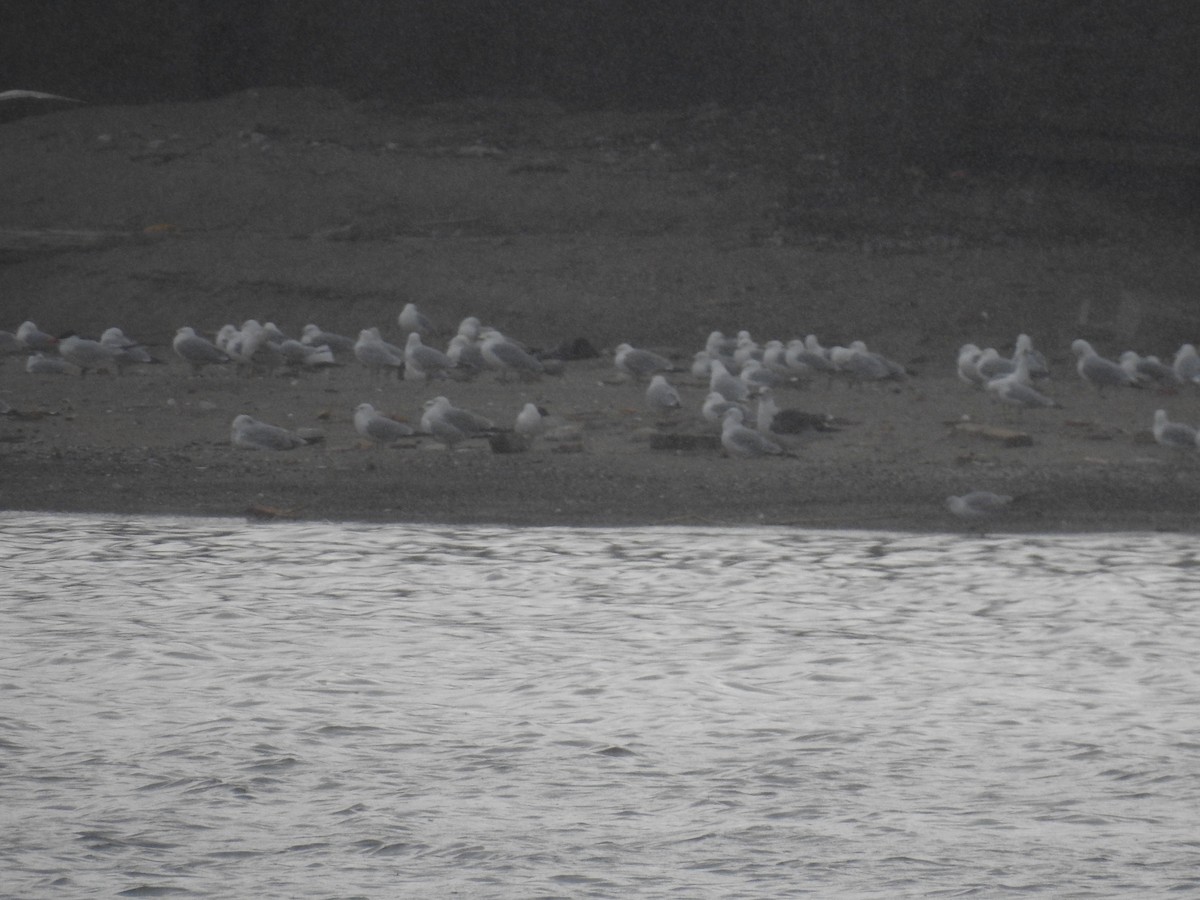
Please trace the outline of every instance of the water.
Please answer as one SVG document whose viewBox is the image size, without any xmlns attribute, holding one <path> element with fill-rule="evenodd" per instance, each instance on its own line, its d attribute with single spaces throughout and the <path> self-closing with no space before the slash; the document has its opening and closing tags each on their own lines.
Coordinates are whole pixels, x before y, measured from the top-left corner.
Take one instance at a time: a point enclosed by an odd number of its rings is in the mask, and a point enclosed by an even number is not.
<svg viewBox="0 0 1200 900">
<path fill-rule="evenodd" d="M 1144 896 L 1200 890 L 1199 556 L 1192 536 L 1122 535 L 990 538 L 762 530 L 432 528 L 0 514 L 0 825 L 0 894 L 20 898 L 105 896 L 414 897 Z"/>
</svg>

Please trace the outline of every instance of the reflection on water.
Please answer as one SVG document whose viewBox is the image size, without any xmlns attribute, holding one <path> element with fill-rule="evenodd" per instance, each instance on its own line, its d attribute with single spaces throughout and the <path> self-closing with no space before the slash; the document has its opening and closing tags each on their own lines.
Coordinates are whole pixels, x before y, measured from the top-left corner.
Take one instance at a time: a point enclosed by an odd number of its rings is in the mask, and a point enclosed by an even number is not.
<svg viewBox="0 0 1200 900">
<path fill-rule="evenodd" d="M 1192 536 L 1124 535 L 983 538 L 764 530 L 637 529 L 597 530 L 357 526 L 4 514 L 0 519 L 6 588 L 0 596 L 0 736 L 3 893 L 15 896 L 563 896 L 716 897 L 966 895 L 1131 896 L 1200 889 L 1200 756 L 1197 589 L 1200 563 Z"/>
</svg>

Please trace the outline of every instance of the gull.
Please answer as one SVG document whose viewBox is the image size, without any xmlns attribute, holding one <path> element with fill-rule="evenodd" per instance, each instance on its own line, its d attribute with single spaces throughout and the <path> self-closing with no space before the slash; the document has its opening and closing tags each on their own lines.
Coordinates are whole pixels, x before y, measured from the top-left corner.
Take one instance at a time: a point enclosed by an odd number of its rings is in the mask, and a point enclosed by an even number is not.
<svg viewBox="0 0 1200 900">
<path fill-rule="evenodd" d="M 485 363 L 479 344 L 463 333 L 458 333 L 450 341 L 445 355 L 450 359 L 457 374 L 469 378 L 473 377 L 483 370 Z"/>
<path fill-rule="evenodd" d="M 58 342 L 57 338 L 40 330 L 33 321 L 25 321 L 17 328 L 16 337 L 25 349 L 33 351 L 50 351 L 54 349 Z"/>
<path fill-rule="evenodd" d="M 274 322 L 267 322 L 261 327 L 266 341 L 277 344 L 282 343 L 289 339 Z"/>
<path fill-rule="evenodd" d="M 1164 364 L 1155 356 L 1141 356 L 1135 351 L 1129 350 L 1122 353 L 1119 359 L 1119 365 L 1139 383 L 1179 384 L 1180 380 L 1173 367 Z"/>
<path fill-rule="evenodd" d="M 739 331 L 735 349 L 733 353 L 733 359 L 740 366 L 744 366 L 750 359 L 762 361 L 764 351 L 751 337 L 749 331 Z"/>
<path fill-rule="evenodd" d="M 742 403 L 726 400 L 719 392 L 710 392 L 703 403 L 701 411 L 702 418 L 709 423 L 721 427 L 725 413 L 730 409 L 736 408 L 742 411 L 743 419 L 748 413 L 747 409 Z"/>
<path fill-rule="evenodd" d="M 705 348 L 711 358 L 717 358 L 725 356 L 730 356 L 736 350 L 737 344 L 737 339 L 727 338 L 720 330 L 713 330 L 707 338 Z"/>
<path fill-rule="evenodd" d="M 499 377 L 503 380 L 509 372 L 515 372 L 525 378 L 540 376 L 544 371 L 543 363 L 514 341 L 494 329 L 486 329 L 481 333 L 482 341 L 480 349 L 486 365 L 499 373 Z"/>
<path fill-rule="evenodd" d="M 43 351 L 38 351 L 27 358 L 25 369 L 28 374 L 67 374 L 70 370 L 70 365 L 64 358 L 48 356 Z"/>
<path fill-rule="evenodd" d="M 289 338 L 274 346 L 284 366 L 293 369 L 305 368 L 309 369 L 324 368 L 340 365 L 336 362 L 333 350 L 327 345 L 310 345 L 294 339 Z"/>
<path fill-rule="evenodd" d="M 772 340 L 767 342 L 763 349 L 762 362 L 764 367 L 785 377 L 797 374 L 793 367 L 789 366 L 786 357 L 786 349 L 784 343 L 778 340 Z"/>
<path fill-rule="evenodd" d="M 1007 375 L 987 381 L 984 386 L 986 391 L 1004 403 L 1024 408 L 1057 407 L 1057 402 L 1032 387 L 1028 358 L 1021 353 L 1014 371 Z"/>
<path fill-rule="evenodd" d="M 694 354 L 692 363 L 690 369 L 691 375 L 695 378 L 701 380 L 708 380 L 710 373 L 712 358 L 707 350 L 701 350 Z"/>
<path fill-rule="evenodd" d="M 855 341 L 848 347 L 835 347 L 830 350 L 830 360 L 837 370 L 853 382 L 879 381 L 901 379 L 906 375 L 903 367 L 881 355 L 867 349 L 863 342 Z"/>
<path fill-rule="evenodd" d="M 1173 368 L 1179 380 L 1186 383 L 1200 384 L 1200 357 L 1195 346 L 1190 343 L 1185 343 L 1178 350 L 1173 362 Z"/>
<path fill-rule="evenodd" d="M 83 338 L 75 334 L 71 334 L 59 340 L 58 349 L 61 356 L 69 362 L 79 368 L 81 377 L 91 370 L 105 369 L 111 371 L 117 368 L 115 359 L 119 351 L 105 345 L 98 341 Z"/>
<path fill-rule="evenodd" d="M 406 303 L 398 316 L 398 323 L 403 331 L 410 334 L 415 332 L 423 336 L 431 336 L 436 330 L 434 324 L 429 318 L 422 314 L 414 303 Z"/>
<path fill-rule="evenodd" d="M 414 435 L 416 431 L 413 427 L 379 412 L 369 403 L 361 403 L 355 408 L 353 418 L 355 428 L 358 434 L 380 445 L 391 445 L 404 438 Z"/>
<path fill-rule="evenodd" d="M 1197 429 L 1184 423 L 1169 421 L 1165 410 L 1159 409 L 1155 411 L 1152 429 L 1155 440 L 1159 445 L 1184 448 L 1191 450 L 1197 448 Z"/>
<path fill-rule="evenodd" d="M 676 410 L 681 407 L 681 401 L 677 389 L 661 374 L 654 374 L 645 393 L 646 401 L 651 410 L 658 412 Z"/>
<path fill-rule="evenodd" d="M 472 342 L 478 339 L 483 329 L 479 318 L 472 316 L 467 316 L 459 324 L 456 334 L 466 338 Z"/>
<path fill-rule="evenodd" d="M 995 515 L 1005 510 L 1013 500 L 1012 496 L 998 494 L 988 491 L 973 491 L 960 496 L 951 496 L 946 499 L 946 506 L 954 515 L 967 520 L 981 520 Z"/>
<path fill-rule="evenodd" d="M 545 432 L 547 426 L 546 419 L 548 414 L 545 409 L 531 402 L 526 402 L 515 419 L 514 430 L 517 434 L 525 436 L 531 439 Z"/>
<path fill-rule="evenodd" d="M 957 359 L 957 371 L 959 379 L 970 386 L 982 389 L 987 379 L 979 371 L 978 364 L 983 352 L 978 346 L 972 343 L 968 343 L 959 348 Z"/>
<path fill-rule="evenodd" d="M 669 372 L 675 370 L 672 362 L 659 354 L 647 350 L 637 349 L 627 343 L 622 343 L 615 348 L 614 361 L 616 368 L 622 372 L 635 378 L 647 378 L 658 372 Z"/>
<path fill-rule="evenodd" d="M 406 380 L 423 380 L 427 382 L 436 376 L 443 375 L 455 365 L 453 360 L 446 354 L 437 349 L 423 344 L 419 332 L 413 331 L 408 334 L 404 355 Z"/>
<path fill-rule="evenodd" d="M 353 352 L 355 341 L 349 337 L 322 329 L 317 324 L 309 323 L 304 326 L 300 339 L 302 343 L 312 346 L 326 346 L 336 354 L 343 354 Z"/>
<path fill-rule="evenodd" d="M 730 408 L 725 414 L 722 423 L 721 443 L 728 455 L 739 458 L 749 458 L 784 454 L 784 448 L 774 441 L 758 432 L 746 427 L 743 423 L 744 416 L 740 408 Z"/>
<path fill-rule="evenodd" d="M 815 335 L 808 335 L 805 340 L 795 339 L 788 342 L 785 354 L 785 359 L 790 369 L 797 370 L 805 370 L 815 373 L 819 372 L 828 375 L 834 374 L 835 369 L 829 358 L 828 354 L 821 348 Z"/>
<path fill-rule="evenodd" d="M 241 414 L 234 419 L 231 425 L 230 435 L 233 446 L 242 449 L 284 451 L 320 441 L 322 438 L 317 434 L 308 435 L 259 421 L 245 414 Z"/>
<path fill-rule="evenodd" d="M 869 360 L 871 366 L 882 371 L 877 380 L 892 380 L 903 379 L 907 377 L 907 371 L 903 365 L 890 359 L 879 353 L 869 350 L 863 341 L 859 340 L 851 343 L 850 348 L 860 360 L 865 359 Z"/>
<path fill-rule="evenodd" d="M 985 382 L 1012 374 L 1015 370 L 1017 365 L 1015 359 L 1003 358 L 995 348 L 990 347 L 981 351 L 975 362 L 975 370 L 979 377 Z"/>
<path fill-rule="evenodd" d="M 1013 356 L 1014 361 L 1020 355 L 1024 355 L 1028 358 L 1030 375 L 1035 379 L 1048 378 L 1050 374 L 1046 360 L 1043 354 L 1034 349 L 1032 340 L 1029 335 L 1021 332 L 1016 339 Z"/>
<path fill-rule="evenodd" d="M 230 363 L 230 356 L 206 339 L 196 334 L 193 328 L 189 326 L 179 328 L 172 343 L 173 351 L 189 364 L 195 374 L 199 374 L 206 365 Z"/>
<path fill-rule="evenodd" d="M 1082 379 L 1096 387 L 1101 393 L 1106 386 L 1139 386 L 1137 380 L 1116 363 L 1100 357 L 1087 340 L 1077 339 L 1071 343 L 1071 348 L 1077 357 L 1077 371 Z"/>
<path fill-rule="evenodd" d="M 471 411 L 454 407 L 446 397 L 440 396 L 425 402 L 420 428 L 443 443 L 449 450 L 453 450 L 455 445 L 470 437 L 483 435 L 494 431 L 494 425 L 490 420 Z"/>
<path fill-rule="evenodd" d="M 827 415 L 811 413 L 792 408 L 780 409 L 770 391 L 766 389 L 758 398 L 756 423 L 759 432 L 782 444 L 795 444 L 802 438 L 817 432 L 828 432 L 835 431 Z"/>
<path fill-rule="evenodd" d="M 234 362 L 238 369 L 258 369 L 279 362 L 279 353 L 270 343 L 268 330 L 256 320 L 251 319 L 243 322 L 240 328 L 226 325 L 219 333 L 219 346 Z"/>
<path fill-rule="evenodd" d="M 753 393 L 779 386 L 785 382 L 786 378 L 778 373 L 764 366 L 763 362 L 750 357 L 743 366 L 737 377 L 746 384 Z"/>
<path fill-rule="evenodd" d="M 362 329 L 353 349 L 356 358 L 375 375 L 385 370 L 400 371 L 404 368 L 403 352 L 384 341 L 376 329 Z"/>
<path fill-rule="evenodd" d="M 106 347 L 114 351 L 114 363 L 119 374 L 124 366 L 135 364 L 151 364 L 160 362 L 149 353 L 144 346 L 128 338 L 119 327 L 110 327 L 101 335 L 100 343 Z"/>
<path fill-rule="evenodd" d="M 746 383 L 739 378 L 730 374 L 722 361 L 713 359 L 710 366 L 709 391 L 721 394 L 726 400 L 740 402 L 747 399 L 750 392 Z"/>
</svg>

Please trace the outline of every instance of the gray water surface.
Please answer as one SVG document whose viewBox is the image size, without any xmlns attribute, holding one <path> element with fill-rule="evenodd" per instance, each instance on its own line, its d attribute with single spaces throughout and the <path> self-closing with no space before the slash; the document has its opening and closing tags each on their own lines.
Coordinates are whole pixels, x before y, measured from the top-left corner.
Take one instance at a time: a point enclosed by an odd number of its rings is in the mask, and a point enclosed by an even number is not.
<svg viewBox="0 0 1200 900">
<path fill-rule="evenodd" d="M 246 523 L 240 521 L 0 514 L 0 824 L 0 892 L 7 896 L 416 897 L 1147 896 L 1200 891 L 1200 558 L 1193 536 L 1141 535 L 978 537 L 810 532 L 787 529 L 525 529 Z"/>
</svg>

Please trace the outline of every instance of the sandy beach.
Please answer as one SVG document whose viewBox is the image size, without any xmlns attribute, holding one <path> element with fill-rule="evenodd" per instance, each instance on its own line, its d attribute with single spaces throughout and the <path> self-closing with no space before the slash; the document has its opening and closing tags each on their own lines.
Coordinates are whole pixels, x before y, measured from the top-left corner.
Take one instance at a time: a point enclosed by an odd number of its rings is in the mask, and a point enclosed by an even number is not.
<svg viewBox="0 0 1200 900">
<path fill-rule="evenodd" d="M 254 91 L 204 103 L 76 109 L 1 125 L 0 157 L 12 176 L 0 190 L 0 329 L 31 319 L 47 331 L 96 337 L 113 324 L 145 343 L 163 363 L 114 374 L 29 376 L 19 355 L 0 365 L 0 496 L 3 509 L 215 515 L 273 514 L 314 519 L 571 525 L 698 524 L 941 530 L 967 528 L 945 509 L 946 496 L 980 488 L 1014 495 L 1010 511 L 986 525 L 996 531 L 1196 529 L 1200 507 L 1200 455 L 1157 446 L 1148 431 L 1156 408 L 1192 425 L 1200 421 L 1200 390 L 1179 388 L 1097 392 L 1076 377 L 1068 346 L 1086 336 L 1108 357 L 1128 348 L 1164 356 L 1197 337 L 1195 243 L 1142 208 L 1112 205 L 1041 179 L 947 190 L 921 204 L 940 213 L 932 225 L 830 211 L 827 230 L 781 204 L 780 173 L 754 155 L 754 131 L 732 115 L 716 129 L 711 114 L 574 114 L 543 105 L 474 105 L 402 110 L 346 101 L 329 91 Z M 184 324 L 210 336 L 225 322 L 272 321 L 293 336 L 309 321 L 351 336 L 372 325 L 402 343 L 396 316 L 405 302 L 416 302 L 450 334 L 463 316 L 474 315 L 537 348 L 584 337 L 602 353 L 537 381 L 455 380 L 425 384 L 376 378 L 354 361 L 321 373 L 193 374 L 170 350 L 171 336 Z M 832 415 L 840 430 L 813 437 L 786 459 L 727 459 L 697 412 L 708 388 L 685 371 L 713 329 L 784 340 L 814 332 L 828 345 L 860 339 L 908 367 L 905 382 L 855 386 L 821 380 L 775 391 L 781 405 Z M 507 427 L 526 401 L 544 405 L 561 440 L 540 440 L 529 452 L 502 454 L 476 439 L 451 452 L 427 438 L 384 449 L 362 443 L 350 419 L 361 401 L 416 422 L 425 400 L 440 394 Z M 956 379 L 954 352 L 966 340 L 1008 351 L 1023 330 L 1051 359 L 1050 393 L 1062 407 L 1016 413 Z M 685 408 L 671 417 L 648 411 L 642 383 L 618 377 L 610 352 L 622 340 L 670 355 L 684 371 L 675 376 Z M 286 453 L 239 452 L 229 443 L 229 423 L 240 412 L 287 427 L 321 429 L 322 442 Z M 963 425 L 993 426 L 1026 435 L 1013 446 Z M 687 435 L 662 450 L 657 435 Z"/>
</svg>

